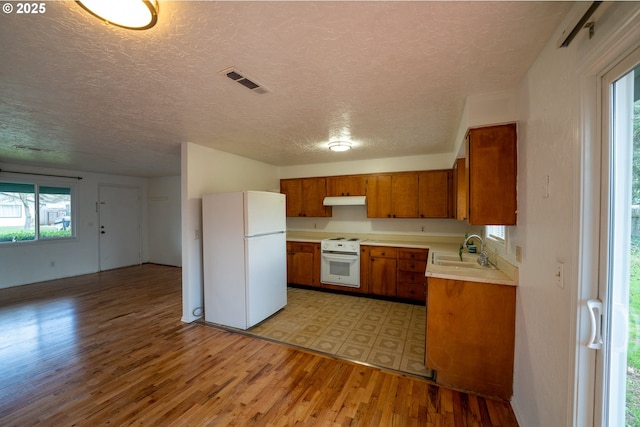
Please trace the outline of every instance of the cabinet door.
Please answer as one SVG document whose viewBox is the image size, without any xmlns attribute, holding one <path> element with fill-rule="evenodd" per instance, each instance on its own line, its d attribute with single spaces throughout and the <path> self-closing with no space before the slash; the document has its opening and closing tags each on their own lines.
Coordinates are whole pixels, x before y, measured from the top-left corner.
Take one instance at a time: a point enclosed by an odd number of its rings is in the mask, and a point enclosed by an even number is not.
<svg viewBox="0 0 640 427">
<path fill-rule="evenodd" d="M 392 216 L 391 183 L 392 178 L 391 175 L 374 175 L 368 177 L 367 182 L 366 194 L 367 196 L 367 217 L 372 218 L 388 218 Z"/>
<path fill-rule="evenodd" d="M 397 268 L 397 259 L 375 257 L 371 256 L 370 260 L 369 289 L 371 294 L 383 296 L 396 296 L 397 294 L 396 286 Z"/>
<path fill-rule="evenodd" d="M 392 174 L 391 188 L 392 216 L 395 218 L 418 218 L 418 173 L 403 173 L 401 174 Z"/>
<path fill-rule="evenodd" d="M 331 216 L 331 208 L 323 206 L 323 201 L 326 196 L 326 178 L 322 177 L 320 178 L 305 178 L 301 179 L 302 195 L 303 204 L 302 207 L 303 215 L 309 217 L 320 217 Z"/>
<path fill-rule="evenodd" d="M 366 179 L 364 175 L 351 175 L 347 176 L 341 176 L 327 177 L 327 196 L 361 196 L 366 195 L 366 186 L 365 181 Z"/>
<path fill-rule="evenodd" d="M 455 161 L 453 172 L 453 197 L 454 201 L 453 206 L 454 212 L 453 217 L 458 220 L 466 220 L 467 212 L 467 187 L 465 165 L 465 158 L 460 158 Z"/>
<path fill-rule="evenodd" d="M 361 248 L 361 254 L 360 261 L 361 265 L 360 270 L 360 293 L 370 293 L 370 247 L 362 245 Z"/>
<path fill-rule="evenodd" d="M 419 195 L 418 199 L 419 203 L 419 216 L 422 218 L 446 218 L 450 217 L 451 170 L 433 170 L 419 173 Z"/>
<path fill-rule="evenodd" d="M 467 141 L 467 151 L 468 223 L 475 225 L 516 225 L 517 200 L 516 189 L 517 167 L 517 153 L 516 124 L 511 124 L 469 130 Z"/>
<path fill-rule="evenodd" d="M 321 247 L 320 243 L 313 243 L 314 258 L 313 265 L 313 286 L 318 287 L 322 287 L 321 278 Z"/>
<path fill-rule="evenodd" d="M 302 206 L 302 181 L 299 179 L 282 179 L 280 182 L 280 192 L 286 195 L 286 217 L 297 217 L 303 215 Z"/>
<path fill-rule="evenodd" d="M 314 249 L 313 244 L 295 243 L 287 243 L 287 282 L 289 283 L 308 286 L 314 286 Z"/>
<path fill-rule="evenodd" d="M 515 332 L 515 309 L 516 287 L 510 286 L 433 278 L 429 278 L 427 288 L 426 357 L 427 367 L 437 371 L 437 382 L 446 386 L 474 391 L 480 394 L 510 400 L 512 393 Z"/>
</svg>

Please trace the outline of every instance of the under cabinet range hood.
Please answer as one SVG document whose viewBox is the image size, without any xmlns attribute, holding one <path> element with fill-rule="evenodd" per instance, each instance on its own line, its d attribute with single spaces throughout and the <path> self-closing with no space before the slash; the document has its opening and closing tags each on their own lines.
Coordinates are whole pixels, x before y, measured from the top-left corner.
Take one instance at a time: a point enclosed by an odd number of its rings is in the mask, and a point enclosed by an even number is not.
<svg viewBox="0 0 640 427">
<path fill-rule="evenodd" d="M 366 205 L 366 196 L 336 196 L 334 197 L 325 197 L 323 201 L 323 206 L 362 206 Z"/>
</svg>

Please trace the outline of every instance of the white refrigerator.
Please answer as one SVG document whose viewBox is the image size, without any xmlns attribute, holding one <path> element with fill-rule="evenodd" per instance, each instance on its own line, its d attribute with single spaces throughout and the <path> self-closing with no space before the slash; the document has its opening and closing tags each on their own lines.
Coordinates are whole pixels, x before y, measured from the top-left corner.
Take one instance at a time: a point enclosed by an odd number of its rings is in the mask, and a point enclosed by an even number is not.
<svg viewBox="0 0 640 427">
<path fill-rule="evenodd" d="M 286 218 L 285 195 L 277 193 L 257 191 L 218 193 L 204 195 L 202 200 L 203 222 L 204 317 L 205 321 L 245 330 L 255 325 L 284 307 L 287 302 L 286 257 Z"/>
</svg>

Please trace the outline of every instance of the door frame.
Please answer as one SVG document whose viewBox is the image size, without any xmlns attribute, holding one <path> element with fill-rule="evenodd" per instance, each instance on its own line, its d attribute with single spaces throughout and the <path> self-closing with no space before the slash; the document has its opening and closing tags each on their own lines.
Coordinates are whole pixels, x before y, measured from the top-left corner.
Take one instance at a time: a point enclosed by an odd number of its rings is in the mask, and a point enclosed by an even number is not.
<svg viewBox="0 0 640 427">
<path fill-rule="evenodd" d="M 142 228 L 143 224 L 142 199 L 142 189 L 140 186 L 130 185 L 106 184 L 98 184 L 98 199 L 97 203 L 98 225 L 97 229 L 98 237 L 98 267 L 99 271 L 105 271 L 103 268 L 101 237 L 100 229 L 102 211 L 100 207 L 101 197 L 101 189 L 107 187 L 134 190 L 138 191 L 138 206 L 136 218 L 139 231 L 137 240 L 138 244 L 138 253 L 139 253 L 137 266 L 138 265 L 142 264 L 143 256 L 143 249 Z"/>
<path fill-rule="evenodd" d="M 603 200 L 602 178 L 603 144 L 609 144 L 608 135 L 603 135 L 603 102 L 602 95 L 603 77 L 636 49 L 640 46 L 640 28 L 637 12 L 584 56 L 578 69 L 580 80 L 579 104 L 581 108 L 579 124 L 579 144 L 576 177 L 579 187 L 579 199 L 576 216 L 577 222 L 577 240 L 575 249 L 577 256 L 577 287 L 573 290 L 572 311 L 576 315 L 571 319 L 574 342 L 573 374 L 570 378 L 569 393 L 569 425 L 589 427 L 598 426 L 603 418 L 602 408 L 597 405 L 595 372 L 597 360 L 595 351 L 586 347 L 585 343 L 589 340 L 591 319 L 585 301 L 598 298 L 599 282 L 604 272 L 600 269 L 601 252 L 601 242 L 607 233 L 601 230 L 601 208 Z"/>
</svg>

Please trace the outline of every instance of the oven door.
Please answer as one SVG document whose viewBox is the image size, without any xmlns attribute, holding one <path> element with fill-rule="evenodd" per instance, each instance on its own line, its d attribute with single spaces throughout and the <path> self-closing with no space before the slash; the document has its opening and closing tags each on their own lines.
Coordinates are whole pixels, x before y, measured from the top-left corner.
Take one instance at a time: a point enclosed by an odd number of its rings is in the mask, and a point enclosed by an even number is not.
<svg viewBox="0 0 640 427">
<path fill-rule="evenodd" d="M 360 287 L 360 259 L 359 254 L 351 254 L 328 252 L 322 252 L 321 271 L 321 282 L 328 284 L 339 285 L 358 288 Z"/>
</svg>

